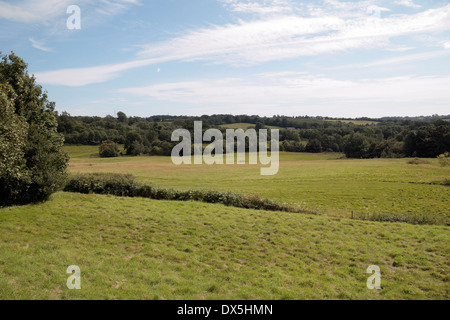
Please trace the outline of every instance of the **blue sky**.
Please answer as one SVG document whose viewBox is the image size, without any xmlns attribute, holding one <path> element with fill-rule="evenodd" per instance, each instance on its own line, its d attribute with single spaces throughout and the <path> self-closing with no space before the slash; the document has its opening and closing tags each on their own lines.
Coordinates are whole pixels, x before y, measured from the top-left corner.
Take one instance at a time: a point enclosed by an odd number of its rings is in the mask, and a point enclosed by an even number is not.
<svg viewBox="0 0 450 320">
<path fill-rule="evenodd" d="M 196 115 L 219 113 L 273 115 L 315 115 L 341 117 L 413 116 L 450 113 L 450 2 L 439 0 L 292 1 L 288 0 L 82 0 L 0 1 L 0 49 L 4 54 L 13 51 L 29 63 L 29 71 L 48 92 L 51 100 L 56 101 L 57 111 L 67 111 L 73 115 L 106 115 L 121 111 L 129 115 L 146 116 L 159 114 Z M 80 7 L 81 30 L 69 30 L 66 23 L 71 14 L 66 11 L 71 4 Z"/>
</svg>

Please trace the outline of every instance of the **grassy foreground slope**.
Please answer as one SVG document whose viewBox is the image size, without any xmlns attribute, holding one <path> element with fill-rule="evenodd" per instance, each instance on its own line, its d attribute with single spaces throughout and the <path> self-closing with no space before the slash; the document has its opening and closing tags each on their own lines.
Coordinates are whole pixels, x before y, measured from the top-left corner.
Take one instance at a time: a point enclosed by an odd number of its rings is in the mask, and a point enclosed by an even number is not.
<svg viewBox="0 0 450 320">
<path fill-rule="evenodd" d="M 89 157 L 98 155 L 98 147 L 74 147 L 70 146 L 65 148 L 71 155 L 70 172 L 108 172 L 133 174 L 140 182 L 150 182 L 162 187 L 169 187 L 177 189 L 202 189 L 254 194 L 273 199 L 277 201 L 298 204 L 303 207 L 333 216 L 350 217 L 351 212 L 372 214 L 377 213 L 392 215 L 429 215 L 450 223 L 450 187 L 443 185 L 444 180 L 450 178 L 450 167 L 440 167 L 436 159 L 428 159 L 429 164 L 408 164 L 409 159 L 388 159 L 354 160 L 339 159 L 341 154 L 280 153 L 280 172 L 274 176 L 261 176 L 259 165 L 185 165 L 177 166 L 173 164 L 170 157 L 124 157 L 109 159 Z"/>
<path fill-rule="evenodd" d="M 450 233 L 447 226 L 418 226 L 406 224 L 370 222 L 319 216 L 247 210 L 194 202 L 171 202 L 134 198 L 118 198 L 109 196 L 56 193 L 49 202 L 37 205 L 0 209 L 0 299 L 93 299 L 137 298 L 142 299 L 334 299 L 388 299 L 449 298 Z M 382 290 L 370 290 L 365 286 L 368 276 L 365 272 L 369 265 L 380 265 L 382 276 Z M 67 290 L 65 269 L 70 265 L 78 265 L 81 269 L 81 290 Z"/>
</svg>

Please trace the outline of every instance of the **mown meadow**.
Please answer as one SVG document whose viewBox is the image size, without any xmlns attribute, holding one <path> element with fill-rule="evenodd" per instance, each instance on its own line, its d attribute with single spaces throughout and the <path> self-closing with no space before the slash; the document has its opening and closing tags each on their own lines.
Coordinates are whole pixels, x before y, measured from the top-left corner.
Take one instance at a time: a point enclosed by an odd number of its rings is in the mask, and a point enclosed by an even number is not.
<svg viewBox="0 0 450 320">
<path fill-rule="evenodd" d="M 363 221 L 320 216 L 241 209 L 206 203 L 166 201 L 98 195 L 86 195 L 60 192 L 52 196 L 51 200 L 43 204 L 0 209 L 0 299 L 19 299 L 449 299 L 449 227 Z M 66 269 L 71 264 L 81 268 L 81 290 L 68 290 Z M 381 290 L 368 290 L 366 269 L 371 265 L 378 265 L 381 270 Z"/>
<path fill-rule="evenodd" d="M 281 202 L 295 204 L 318 213 L 334 216 L 349 217 L 356 215 L 382 214 L 388 216 L 425 216 L 436 219 L 436 224 L 450 224 L 450 188 L 446 184 L 450 177 L 450 168 L 439 166 L 437 159 L 427 159 L 424 164 L 409 164 L 410 159 L 371 159 L 357 160 L 342 159 L 342 155 L 337 153 L 280 153 L 280 168 L 277 176 L 260 176 L 260 165 L 187 165 L 175 166 L 169 157 L 125 157 L 105 159 L 98 157 L 98 148 L 86 146 L 71 146 L 65 148 L 72 156 L 69 169 L 73 173 L 112 172 L 133 174 L 138 181 L 154 184 L 158 186 L 179 189 L 200 189 L 251 194 L 255 194 Z"/>
<path fill-rule="evenodd" d="M 0 298 L 17 299 L 449 299 L 450 233 L 445 221 L 449 216 L 449 187 L 444 184 L 450 173 L 448 168 L 440 167 L 434 158 L 420 164 L 408 164 L 409 159 L 345 160 L 338 154 L 281 153 L 279 175 L 266 177 L 260 175 L 259 166 L 242 165 L 206 166 L 172 165 L 170 157 L 123 157 L 106 159 L 98 157 L 98 147 L 82 146 L 64 147 L 71 155 L 69 171 L 73 173 L 107 172 L 132 174 L 141 182 L 171 188 L 217 190 L 259 195 L 283 202 L 297 204 L 313 210 L 315 214 L 294 213 L 244 209 L 191 201 L 165 201 L 104 195 L 58 192 L 46 203 L 0 209 Z M 407 223 L 366 221 L 350 218 L 352 212 L 383 212 L 395 215 L 429 215 L 437 218 L 435 225 L 418 225 Z M 81 290 L 69 290 L 66 286 L 68 265 L 78 265 L 81 270 Z M 381 290 L 369 290 L 366 285 L 369 265 L 378 265 L 381 270 Z"/>
</svg>

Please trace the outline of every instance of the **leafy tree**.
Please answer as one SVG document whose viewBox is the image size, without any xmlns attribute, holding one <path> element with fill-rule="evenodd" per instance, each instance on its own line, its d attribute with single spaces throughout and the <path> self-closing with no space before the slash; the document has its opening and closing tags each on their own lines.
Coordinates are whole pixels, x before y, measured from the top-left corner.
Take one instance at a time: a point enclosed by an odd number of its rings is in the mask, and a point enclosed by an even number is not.
<svg viewBox="0 0 450 320">
<path fill-rule="evenodd" d="M 255 130 L 260 131 L 258 130 L 265 129 L 265 127 L 263 123 L 258 121 L 255 126 Z"/>
<path fill-rule="evenodd" d="M 129 154 L 136 156 L 144 154 L 146 152 L 146 148 L 145 147 L 142 143 L 138 141 L 134 141 L 132 144 L 131 149 L 131 153 Z"/>
<path fill-rule="evenodd" d="M 298 131 L 296 130 L 283 130 L 284 139 L 287 140 L 300 141 L 300 136 Z"/>
<path fill-rule="evenodd" d="M 321 141 L 317 139 L 312 139 L 310 140 L 309 140 L 306 146 L 306 152 L 317 153 L 319 153 L 323 151 Z"/>
<path fill-rule="evenodd" d="M 441 123 L 437 122 L 438 125 L 434 127 L 428 126 L 423 126 L 416 130 L 410 132 L 405 136 L 404 151 L 406 156 L 429 157 L 435 157 L 450 150 L 450 125 L 448 124 L 441 125 Z"/>
<path fill-rule="evenodd" d="M 100 157 L 118 157 L 120 154 L 118 147 L 118 144 L 113 141 L 109 140 L 104 140 L 106 141 L 103 141 L 99 148 L 99 153 Z"/>
<path fill-rule="evenodd" d="M 118 120 L 119 122 L 124 123 L 128 123 L 128 119 L 125 113 L 120 111 L 117 114 Z"/>
<path fill-rule="evenodd" d="M 61 188 L 64 183 L 68 158 L 67 154 L 62 151 L 63 136 L 56 131 L 58 125 L 54 109 L 54 103 L 49 102 L 46 94 L 39 85 L 35 84 L 35 78 L 27 73 L 27 64 L 19 57 L 12 53 L 8 55 L 1 55 L 0 69 L 1 107 L 0 121 L 1 125 L 0 154 L 1 169 L 0 184 L 0 206 L 37 202 L 47 200 L 51 194 Z"/>
<path fill-rule="evenodd" d="M 4 194 L 11 198 L 17 197 L 19 192 L 18 186 L 23 183 L 30 181 L 29 172 L 25 166 L 24 151 L 28 130 L 28 125 L 25 120 L 14 112 L 13 99 L 9 98 L 7 92 L 11 90 L 9 86 L 2 84 L 0 86 L 0 181 L 2 193 L 0 204 L 3 204 L 8 200 L 3 198 L 4 191 L 8 189 L 11 191 Z"/>
<path fill-rule="evenodd" d="M 280 143 L 280 149 L 281 151 L 292 152 L 304 152 L 305 150 L 305 146 L 301 143 L 297 141 L 293 141 L 285 140 Z"/>
<path fill-rule="evenodd" d="M 66 143 L 96 145 L 105 140 L 111 140 L 121 144 L 125 144 L 128 154 L 139 154 L 142 150 L 141 146 L 134 141 L 142 143 L 146 154 L 170 155 L 171 137 L 172 131 L 180 127 L 189 130 L 192 134 L 194 127 L 194 121 L 203 121 L 203 129 L 216 128 L 225 131 L 221 125 L 231 123 L 251 123 L 258 129 L 264 126 L 296 127 L 300 129 L 296 130 L 280 129 L 280 150 L 291 152 L 305 152 L 305 146 L 300 141 L 304 139 L 310 141 L 308 145 L 308 152 L 344 152 L 344 142 L 346 142 L 348 156 L 359 158 L 419 156 L 433 157 L 450 150 L 450 123 L 438 118 L 450 118 L 450 116 L 441 116 L 423 117 L 406 120 L 402 118 L 386 118 L 378 119 L 360 118 L 359 120 L 368 121 L 375 120 L 376 124 L 359 125 L 345 121 L 350 119 L 335 119 L 343 121 L 326 121 L 332 118 L 314 117 L 303 116 L 294 118 L 276 115 L 271 118 L 245 115 L 204 115 L 200 117 L 174 116 L 127 117 L 123 112 L 119 112 L 117 117 L 107 116 L 103 118 L 78 116 L 73 117 L 66 113 L 60 114 L 58 130 L 66 136 Z M 127 134 L 133 130 L 135 134 L 129 134 L 127 143 Z M 138 147 L 135 153 L 133 145 Z"/>
<path fill-rule="evenodd" d="M 354 133 L 347 137 L 347 138 L 344 143 L 344 152 L 347 158 L 368 158 L 368 153 L 370 146 L 370 144 L 368 140 L 363 134 L 359 133 Z"/>
<path fill-rule="evenodd" d="M 129 131 L 126 135 L 125 143 L 124 146 L 126 150 L 127 155 L 136 155 L 136 153 L 132 151 L 134 151 L 134 147 L 138 146 L 138 145 L 134 143 L 137 142 L 140 144 L 142 144 L 143 140 L 141 136 L 138 132 L 134 131 Z"/>
</svg>

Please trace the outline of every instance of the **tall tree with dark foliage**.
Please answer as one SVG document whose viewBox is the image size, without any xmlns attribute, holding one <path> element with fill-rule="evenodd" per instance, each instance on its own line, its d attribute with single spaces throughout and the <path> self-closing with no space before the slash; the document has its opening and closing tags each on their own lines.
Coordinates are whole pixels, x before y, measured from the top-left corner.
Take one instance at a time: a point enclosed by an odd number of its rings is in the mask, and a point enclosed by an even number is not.
<svg viewBox="0 0 450 320">
<path fill-rule="evenodd" d="M 48 199 L 51 194 L 61 188 L 65 181 L 68 156 L 62 150 L 64 140 L 62 135 L 57 132 L 57 118 L 54 110 L 55 104 L 48 101 L 47 95 L 35 81 L 34 77 L 28 74 L 27 65 L 22 59 L 13 53 L 6 55 L 1 55 L 0 68 L 0 187 L 0 206 L 23 204 L 44 201 Z"/>
</svg>

